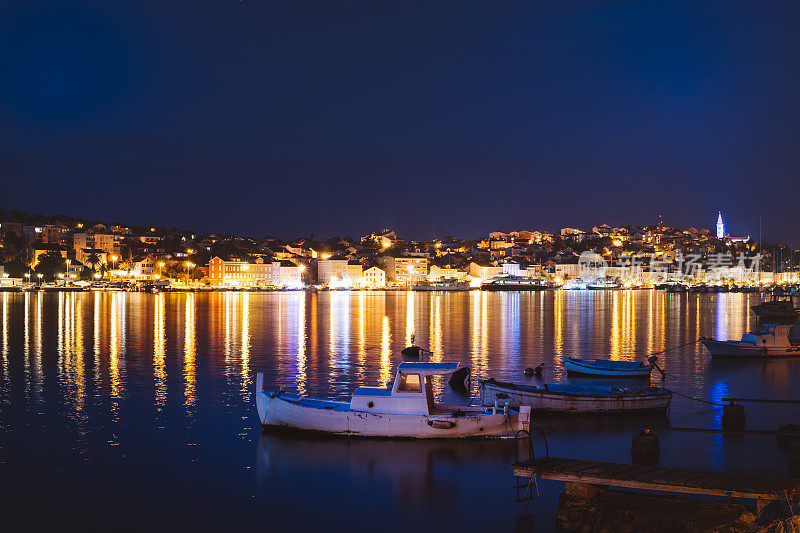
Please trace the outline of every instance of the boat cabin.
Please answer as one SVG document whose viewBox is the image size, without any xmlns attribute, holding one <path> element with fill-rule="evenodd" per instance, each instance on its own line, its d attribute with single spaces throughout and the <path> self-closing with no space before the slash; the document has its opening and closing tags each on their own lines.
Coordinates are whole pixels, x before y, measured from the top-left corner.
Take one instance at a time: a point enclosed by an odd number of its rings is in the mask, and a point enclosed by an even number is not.
<svg viewBox="0 0 800 533">
<path fill-rule="evenodd" d="M 352 395 L 350 408 L 354 411 L 359 411 L 392 414 L 436 414 L 437 408 L 434 402 L 432 386 L 432 377 L 436 375 L 450 375 L 458 369 L 460 363 L 403 362 L 398 367 L 394 382 L 389 388 L 369 387 L 359 387 Z"/>
<path fill-rule="evenodd" d="M 800 338 L 796 337 L 793 325 L 786 325 L 764 324 L 759 331 L 744 334 L 741 342 L 752 344 L 756 346 L 768 348 L 786 348 L 795 347 L 800 344 Z"/>
</svg>

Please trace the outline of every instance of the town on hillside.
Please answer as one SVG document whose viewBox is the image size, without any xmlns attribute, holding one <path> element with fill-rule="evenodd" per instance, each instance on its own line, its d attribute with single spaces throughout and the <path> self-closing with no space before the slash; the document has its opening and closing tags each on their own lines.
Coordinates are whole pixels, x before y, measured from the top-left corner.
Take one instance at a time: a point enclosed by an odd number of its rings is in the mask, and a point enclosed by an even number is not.
<svg viewBox="0 0 800 533">
<path fill-rule="evenodd" d="M 150 226 L 127 226 L 60 216 L 52 217 L 0 210 L 0 285 L 6 288 L 33 286 L 102 288 L 107 287 L 227 290 L 240 289 L 375 289 L 444 288 L 443 281 L 475 289 L 498 277 L 540 279 L 550 287 L 568 286 L 578 280 L 590 283 L 599 279 L 626 287 L 650 287 L 664 283 L 744 285 L 751 284 L 796 283 L 798 252 L 787 246 L 760 243 L 749 237 L 728 235 L 720 212 L 713 230 L 702 228 L 680 228 L 664 225 L 613 227 L 603 224 L 587 229 L 566 227 L 556 232 L 522 230 L 493 232 L 475 239 L 448 237 L 428 241 L 403 239 L 393 230 L 385 229 L 356 238 L 350 236 L 322 239 L 312 236 L 286 240 L 276 237 L 257 238 L 214 233 L 203 235 L 188 231 Z"/>
</svg>

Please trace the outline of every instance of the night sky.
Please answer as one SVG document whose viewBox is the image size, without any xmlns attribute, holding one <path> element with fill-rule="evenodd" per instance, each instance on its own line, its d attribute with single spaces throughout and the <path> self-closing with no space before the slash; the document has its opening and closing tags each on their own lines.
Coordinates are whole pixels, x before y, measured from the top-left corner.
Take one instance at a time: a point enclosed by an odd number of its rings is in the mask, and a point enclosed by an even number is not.
<svg viewBox="0 0 800 533">
<path fill-rule="evenodd" d="M 44 2 L 3 0 L 0 4 L 0 207 L 34 212 L 256 235 L 359 235 L 384 227 L 396 227 L 401 237 L 476 236 L 499 230 L 656 223 L 659 212 L 668 225 L 712 227 L 721 209 L 732 234 L 758 234 L 758 213 L 764 214 L 764 239 L 800 242 L 798 215 L 800 149 L 800 5 L 796 2 L 444 2 L 426 1 L 302 2 L 230 1 Z"/>
</svg>

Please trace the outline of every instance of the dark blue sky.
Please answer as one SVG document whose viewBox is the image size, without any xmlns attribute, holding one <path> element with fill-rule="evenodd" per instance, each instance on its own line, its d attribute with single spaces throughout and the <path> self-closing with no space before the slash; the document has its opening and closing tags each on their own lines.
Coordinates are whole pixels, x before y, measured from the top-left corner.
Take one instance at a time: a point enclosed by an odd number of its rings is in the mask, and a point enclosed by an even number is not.
<svg viewBox="0 0 800 533">
<path fill-rule="evenodd" d="M 758 233 L 758 215 L 763 212 L 765 238 L 800 241 L 798 228 L 800 105 L 800 6 L 795 2 L 410 2 L 233 2 L 42 2 L 4 0 L 0 5 L 0 207 L 254 235 L 359 234 L 389 225 L 408 238 L 453 234 L 470 238 L 493 230 L 655 222 L 660 212 L 666 223 L 712 227 L 721 208 L 733 234 Z"/>
</svg>

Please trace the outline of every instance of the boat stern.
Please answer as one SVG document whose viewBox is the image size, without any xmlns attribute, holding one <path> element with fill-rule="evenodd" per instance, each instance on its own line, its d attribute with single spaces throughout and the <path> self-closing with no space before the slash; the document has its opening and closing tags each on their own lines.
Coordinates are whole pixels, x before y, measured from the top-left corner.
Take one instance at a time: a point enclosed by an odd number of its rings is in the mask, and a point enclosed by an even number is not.
<svg viewBox="0 0 800 533">
<path fill-rule="evenodd" d="M 263 391 L 263 373 L 259 371 L 256 375 L 256 395 L 255 395 L 258 414 L 262 426 L 266 424 L 267 415 L 271 401 L 271 395 Z"/>
</svg>

